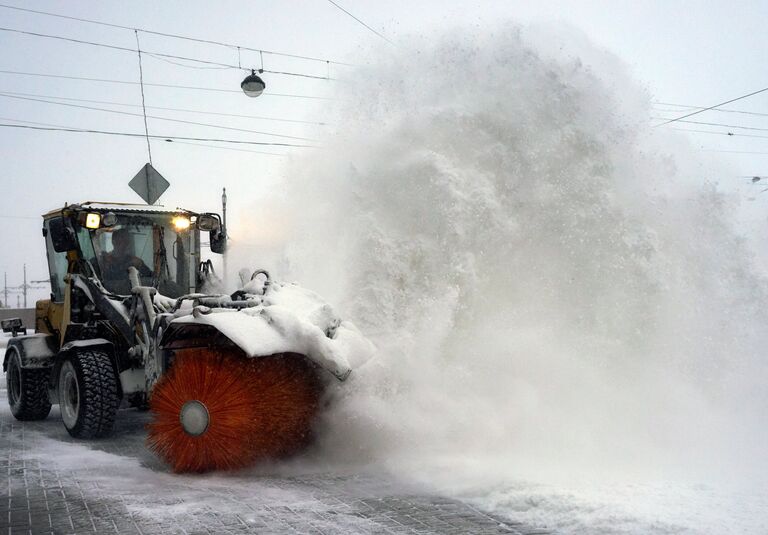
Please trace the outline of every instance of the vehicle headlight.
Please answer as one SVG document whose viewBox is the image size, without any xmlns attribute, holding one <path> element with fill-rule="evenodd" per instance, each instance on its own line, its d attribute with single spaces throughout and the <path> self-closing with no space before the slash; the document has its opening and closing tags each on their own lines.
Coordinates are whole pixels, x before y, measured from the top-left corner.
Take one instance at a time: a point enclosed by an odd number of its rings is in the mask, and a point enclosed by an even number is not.
<svg viewBox="0 0 768 535">
<path fill-rule="evenodd" d="M 86 216 L 85 226 L 89 229 L 99 229 L 101 221 L 101 217 L 99 213 L 88 213 Z"/>
<path fill-rule="evenodd" d="M 177 231 L 181 231 L 189 229 L 191 223 L 189 218 L 184 216 L 177 216 L 172 219 L 172 222 L 176 230 Z"/>
</svg>

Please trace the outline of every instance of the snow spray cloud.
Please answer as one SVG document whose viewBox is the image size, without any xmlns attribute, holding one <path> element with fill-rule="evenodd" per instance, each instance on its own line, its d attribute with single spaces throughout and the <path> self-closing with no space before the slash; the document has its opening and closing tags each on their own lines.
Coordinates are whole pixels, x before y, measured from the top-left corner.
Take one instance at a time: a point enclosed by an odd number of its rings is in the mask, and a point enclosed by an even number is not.
<svg viewBox="0 0 768 535">
<path fill-rule="evenodd" d="M 733 229 L 734 200 L 718 192 L 683 141 L 649 126 L 650 95 L 629 78 L 620 62 L 573 31 L 508 26 L 489 32 L 455 31 L 446 37 L 401 44 L 339 84 L 338 130 L 319 152 L 295 163 L 288 173 L 283 215 L 288 228 L 281 273 L 342 304 L 342 313 L 372 335 L 380 349 L 377 360 L 357 372 L 351 382 L 340 389 L 321 444 L 329 457 L 424 469 L 471 463 L 476 470 L 506 477 L 601 473 L 619 477 L 704 477 L 730 474 L 737 478 L 765 474 L 766 365 L 763 353 L 768 341 L 761 308 L 766 298 L 766 282 L 756 275 L 746 246 Z"/>
</svg>

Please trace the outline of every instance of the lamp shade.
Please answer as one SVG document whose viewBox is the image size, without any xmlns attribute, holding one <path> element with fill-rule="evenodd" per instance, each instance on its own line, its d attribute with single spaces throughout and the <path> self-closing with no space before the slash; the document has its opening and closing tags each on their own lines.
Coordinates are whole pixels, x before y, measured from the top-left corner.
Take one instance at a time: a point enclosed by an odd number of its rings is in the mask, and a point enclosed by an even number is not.
<svg viewBox="0 0 768 535">
<path fill-rule="evenodd" d="M 252 69 L 252 73 L 245 78 L 241 83 L 241 88 L 246 95 L 250 97 L 257 97 L 262 94 L 265 88 L 265 83 Z"/>
</svg>

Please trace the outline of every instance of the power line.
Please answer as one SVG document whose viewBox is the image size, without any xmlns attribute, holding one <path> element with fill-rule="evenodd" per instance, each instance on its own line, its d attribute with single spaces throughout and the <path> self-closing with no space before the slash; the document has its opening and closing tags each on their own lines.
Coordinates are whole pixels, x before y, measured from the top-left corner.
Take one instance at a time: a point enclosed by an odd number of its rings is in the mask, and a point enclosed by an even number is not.
<svg viewBox="0 0 768 535">
<path fill-rule="evenodd" d="M 710 111 L 732 113 L 760 116 L 767 117 L 768 113 L 763 113 L 743 110 L 739 110 L 719 108 L 715 108 Z M 700 106 L 690 105 L 685 105 L 672 103 L 662 102 L 658 102 L 654 103 L 666 106 L 672 106 L 684 108 L 704 110 L 705 108 Z M 659 110 L 667 112 L 677 111 L 679 110 Z"/>
<path fill-rule="evenodd" d="M 15 33 L 37 37 L 58 40 L 80 44 L 93 46 L 133 53 L 138 53 L 137 49 L 115 45 L 49 34 L 28 31 L 11 28 L 0 27 L 0 31 Z M 206 60 L 157 52 L 152 52 L 146 51 L 146 55 L 189 61 L 207 65 L 211 65 L 239 70 L 252 70 L 236 65 Z M 334 80 L 327 76 L 320 76 L 284 71 L 273 71 L 265 69 L 259 69 L 260 71 L 272 74 L 291 76 L 322 80 Z"/>
<path fill-rule="evenodd" d="M 165 142 L 171 142 L 177 145 L 187 145 L 197 147 L 201 147 L 249 153 L 276 156 L 286 156 L 286 154 L 275 153 L 230 147 L 225 147 L 203 143 L 180 141 L 177 139 L 166 138 Z M 0 215 L 0 218 L 34 219 L 39 219 L 32 217 L 10 216 L 4 216 Z M 45 123 L 35 123 L 27 121 L 17 121 L 20 122 L 24 122 L 46 126 L 56 126 L 54 125 L 48 125 Z M 61 97 L 51 97 L 54 98 L 63 98 Z M 104 101 L 95 101 L 99 103 Z M 73 99 L 76 100 L 83 100 L 81 99 Z"/>
<path fill-rule="evenodd" d="M 222 66 L 197 66 L 189 65 L 175 61 L 166 58 L 151 54 L 146 54 L 156 59 L 174 65 L 186 68 L 189 68 L 201 70 L 209 70 L 213 69 L 215 70 L 230 69 L 230 67 Z"/>
<path fill-rule="evenodd" d="M 74 17 L 50 12 L 35 10 L 2 4 L 0 4 L 1 8 L 9 9 L 54 17 L 82 22 L 127 30 L 137 30 L 143 33 L 165 37 L 173 38 L 221 46 L 233 49 L 240 49 L 265 54 L 305 60 L 346 66 L 353 66 L 349 63 L 302 55 L 292 54 L 254 48 L 211 40 L 149 30 L 141 28 L 137 28 L 89 19 Z"/>
<path fill-rule="evenodd" d="M 10 121 L 16 123 L 20 123 L 33 125 L 44 126 L 59 128 L 70 128 L 69 126 L 47 123 L 17 119 L 6 117 L 0 117 L 0 120 L 6 121 Z"/>
<path fill-rule="evenodd" d="M 66 37 L 27 31 L 10 28 L 0 27 L 0 31 L 3 31 L 44 38 L 60 40 L 74 43 L 100 47 L 121 51 L 135 53 L 139 50 L 126 47 L 101 43 Z M 204 60 L 199 60 L 177 56 L 163 54 L 152 52 L 150 53 L 158 56 L 169 57 L 177 59 L 184 59 L 201 63 L 229 67 L 230 65 Z"/>
<path fill-rule="evenodd" d="M 188 145 L 198 147 L 202 147 L 240 152 L 244 152 L 258 154 L 284 157 L 286 154 L 258 151 L 253 150 L 230 147 L 225 147 L 214 145 L 202 143 L 179 141 L 167 139 L 165 140 L 177 144 Z"/>
<path fill-rule="evenodd" d="M 741 129 L 757 131 L 768 131 L 768 128 L 764 128 L 744 126 L 732 125 L 720 123 L 715 123 L 695 121 L 684 120 L 680 120 L 677 122 L 683 123 L 700 125 L 711 126 L 715 126 Z M 652 119 L 657 120 L 661 120 L 664 118 L 656 117 L 652 117 Z"/>
<path fill-rule="evenodd" d="M 706 111 L 734 102 L 768 91 L 768 87 L 725 101 L 715 105 L 703 108 L 698 110 L 676 118 L 668 120 L 655 126 L 660 126 L 679 121 Z"/>
<path fill-rule="evenodd" d="M 768 136 L 764 136 L 751 134 L 746 134 L 730 132 L 723 132 L 703 130 L 692 129 L 670 128 L 673 130 L 688 132 L 701 133 L 720 135 L 725 135 L 731 137 L 744 137 L 757 138 L 768 139 Z"/>
<path fill-rule="evenodd" d="M 395 44 L 392 41 L 377 31 L 360 19 L 348 11 L 332 0 L 328 0 L 331 4 L 355 20 L 359 23 L 382 39 L 393 45 Z"/>
<path fill-rule="evenodd" d="M 145 128 L 146 141 L 150 167 L 152 164 L 152 160 L 151 147 L 148 129 L 147 115 L 146 113 L 145 98 L 143 78 L 143 72 L 139 39 L 138 35 L 138 31 L 134 31 L 136 40 L 137 47 L 140 81 L 143 123 Z M 14 99 L 19 97 L 10 97 Z"/>
<path fill-rule="evenodd" d="M 272 117 L 238 114 L 179 108 L 152 106 L 146 106 L 147 109 L 151 109 L 218 116 L 265 120 L 271 121 L 292 123 L 305 124 L 320 126 L 328 126 L 329 123 Z M 141 108 L 141 105 L 116 102 L 112 101 L 96 100 L 67 97 L 10 91 L 0 90 L 0 93 L 4 95 L 23 96 L 28 97 L 50 99 L 90 103 L 137 108 Z"/>
<path fill-rule="evenodd" d="M 158 120 L 162 120 L 170 122 L 223 129 L 271 136 L 275 137 L 305 141 L 317 141 L 312 139 L 301 137 L 240 128 L 208 123 L 204 123 L 179 119 L 114 110 L 89 106 L 52 101 L 41 99 L 11 95 L 0 92 L 0 97 L 10 98 L 27 101 L 38 102 L 56 105 L 109 113 L 138 117 L 150 118 Z"/>
<path fill-rule="evenodd" d="M 767 155 L 768 155 L 768 152 L 754 151 L 745 151 L 729 150 L 707 149 L 700 149 L 701 151 L 706 152 L 734 153 L 739 154 Z"/>
<path fill-rule="evenodd" d="M 35 73 L 4 70 L 0 70 L 0 74 L 45 77 L 61 79 L 66 79 L 107 83 L 134 85 L 140 85 L 139 82 L 133 81 L 83 77 L 63 75 L 57 75 L 45 73 Z M 188 86 L 171 84 L 153 83 L 145 82 L 144 85 L 147 86 L 194 90 L 243 94 L 241 90 L 237 90 L 192 86 Z M 270 93 L 262 93 L 261 97 L 267 96 L 327 100 L 334 100 L 331 98 L 308 95 L 292 94 Z"/>
<path fill-rule="evenodd" d="M 11 128 L 16 128 L 47 131 L 56 131 L 78 133 L 85 133 L 145 138 L 145 134 L 110 131 L 91 129 L 72 128 L 68 127 L 38 126 L 0 123 L 0 127 Z M 214 142 L 251 145 L 274 146 L 312 148 L 318 148 L 311 145 L 304 145 L 276 142 L 261 142 L 213 138 L 204 138 L 180 136 L 172 136 L 150 135 L 148 136 L 153 139 L 195 141 Z M 0 120 L 9 120 L 18 122 L 29 123 L 29 121 L 23 121 L 14 119 L 0 118 Z"/>
</svg>

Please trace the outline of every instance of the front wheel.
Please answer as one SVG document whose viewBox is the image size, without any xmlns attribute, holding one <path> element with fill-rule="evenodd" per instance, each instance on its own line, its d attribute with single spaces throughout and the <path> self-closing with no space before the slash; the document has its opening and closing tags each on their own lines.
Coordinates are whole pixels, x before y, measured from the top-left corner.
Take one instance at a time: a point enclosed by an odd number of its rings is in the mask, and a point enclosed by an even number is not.
<svg viewBox="0 0 768 535">
<path fill-rule="evenodd" d="M 7 391 L 8 402 L 13 416 L 20 421 L 30 421 L 46 419 L 51 409 L 51 404 L 48 397 L 47 384 L 49 373 L 49 369 L 22 369 L 20 356 L 18 350 L 14 347 L 7 349 L 10 353 L 6 375 Z"/>
<path fill-rule="evenodd" d="M 113 428 L 119 401 L 116 375 L 109 354 L 102 349 L 83 349 L 65 359 L 60 369 L 58 381 L 58 390 L 60 410 L 63 423 L 70 435 L 76 438 L 101 438 L 109 435 Z"/>
</svg>

